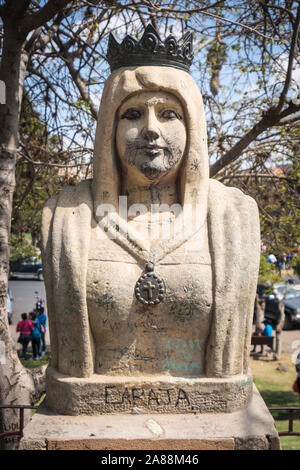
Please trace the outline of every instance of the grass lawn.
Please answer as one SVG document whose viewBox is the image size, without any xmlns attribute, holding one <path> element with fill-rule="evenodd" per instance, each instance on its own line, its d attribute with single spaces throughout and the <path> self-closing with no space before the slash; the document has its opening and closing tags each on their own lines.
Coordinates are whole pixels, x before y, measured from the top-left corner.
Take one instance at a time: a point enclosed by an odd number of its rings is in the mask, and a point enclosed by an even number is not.
<svg viewBox="0 0 300 470">
<path fill-rule="evenodd" d="M 271 359 L 265 358 L 255 359 L 251 357 L 250 364 L 255 384 L 262 396 L 268 407 L 275 406 L 300 406 L 299 395 L 292 391 L 292 386 L 296 378 L 295 365 L 292 363 L 290 354 L 284 354 L 278 362 Z M 278 432 L 288 430 L 288 411 L 271 411 L 275 420 L 275 424 Z M 283 450 L 300 450 L 300 436 L 285 436 L 280 438 Z M 300 410 L 294 413 L 296 420 L 294 418 L 294 431 L 300 432 Z M 286 371 L 277 370 L 279 365 L 285 366 L 289 369 Z"/>
<path fill-rule="evenodd" d="M 300 406 L 300 395 L 292 392 L 292 386 L 296 378 L 296 373 L 294 364 L 292 363 L 290 354 L 286 354 L 281 357 L 280 361 L 275 361 L 270 358 L 265 358 L 255 359 L 251 357 L 250 364 L 252 371 L 255 384 L 262 396 L 268 407 L 275 406 Z M 272 414 L 275 420 L 276 427 L 279 432 L 288 430 L 288 412 L 284 411 L 273 411 Z M 300 436 L 285 436 L 280 438 L 283 450 L 300 450 Z M 20 360 L 24 366 L 30 369 L 49 363 L 50 355 L 46 354 L 38 361 L 31 359 L 27 361 Z M 294 426 L 294 431 L 300 432 L 300 410 L 295 413 Z M 278 370 L 278 366 L 285 366 L 289 369 L 286 371 Z"/>
<path fill-rule="evenodd" d="M 40 360 L 36 360 L 32 359 L 32 354 L 29 352 L 27 352 L 27 355 L 29 359 L 25 361 L 20 357 L 20 360 L 24 367 L 31 369 L 45 365 L 47 365 L 50 359 L 50 354 L 48 353 L 42 356 Z"/>
</svg>

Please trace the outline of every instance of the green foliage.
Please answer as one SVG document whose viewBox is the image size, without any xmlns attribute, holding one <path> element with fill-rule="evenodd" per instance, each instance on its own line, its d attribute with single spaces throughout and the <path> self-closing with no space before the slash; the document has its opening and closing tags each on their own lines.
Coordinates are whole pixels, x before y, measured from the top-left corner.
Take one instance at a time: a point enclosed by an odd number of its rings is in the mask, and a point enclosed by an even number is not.
<svg viewBox="0 0 300 470">
<path fill-rule="evenodd" d="M 79 100 L 75 103 L 74 104 L 75 106 L 80 109 L 81 107 L 81 109 L 90 110 L 90 106 L 88 102 L 84 100 Z"/>
<path fill-rule="evenodd" d="M 12 234 L 10 241 L 10 264 L 12 265 L 27 259 L 34 256 L 37 256 L 37 251 L 35 247 L 31 243 L 31 237 L 22 236 L 20 238 L 16 235 Z"/>
<path fill-rule="evenodd" d="M 273 264 L 269 263 L 264 255 L 261 255 L 260 262 L 258 281 L 263 284 L 268 283 L 274 284 L 274 283 L 283 281 L 282 277 L 276 272 L 276 268 Z"/>
<path fill-rule="evenodd" d="M 259 170 L 253 171 L 251 177 L 247 176 L 234 180 L 234 186 L 238 187 L 245 193 L 250 195 L 256 200 L 259 209 L 260 217 L 261 239 L 267 244 L 269 252 L 273 252 L 276 257 L 292 252 L 296 254 L 300 238 L 299 203 L 299 186 L 300 164 L 297 160 L 296 154 L 299 149 L 295 148 L 290 150 L 295 153 L 283 165 L 281 161 L 268 172 L 264 169 L 260 171 L 264 174 L 267 174 L 267 178 L 258 176 L 260 172 Z M 260 164 L 264 165 L 264 156 L 256 155 L 256 165 Z"/>
<path fill-rule="evenodd" d="M 40 232 L 42 208 L 46 201 L 54 195 L 62 186 L 62 178 L 58 173 L 55 167 L 48 166 L 48 163 L 64 162 L 56 157 L 57 136 L 49 134 L 46 123 L 42 121 L 40 116 L 31 103 L 28 95 L 25 90 L 22 103 L 20 122 L 20 138 L 24 153 L 29 159 L 21 158 L 19 159 L 16 166 L 16 185 L 14 194 L 11 231 L 11 252 L 10 261 L 20 260 L 36 254 L 36 248 L 29 246 L 27 240 L 22 237 L 22 230 L 25 225 L 31 235 L 30 239 L 33 243 L 33 245 L 37 245 L 40 237 Z M 39 164 L 35 166 L 35 162 L 45 162 L 45 166 Z"/>
<path fill-rule="evenodd" d="M 25 361 L 20 357 L 20 360 L 23 365 L 28 369 L 34 369 L 48 364 L 50 360 L 50 353 L 47 353 L 44 355 L 38 360 L 34 360 L 32 357 L 32 353 L 28 352 L 27 355 L 28 355 L 28 359 L 29 360 Z"/>
<path fill-rule="evenodd" d="M 299 276 L 300 276 L 300 257 L 299 255 L 295 255 L 297 256 L 294 256 L 292 264 L 292 268 L 293 268 L 295 273 Z"/>
<path fill-rule="evenodd" d="M 31 139 L 33 135 L 35 138 L 39 138 L 43 139 L 43 137 L 46 131 L 46 125 L 41 120 L 39 114 L 35 111 L 28 95 L 25 89 L 22 104 L 20 120 L 20 132 L 23 139 Z"/>
</svg>

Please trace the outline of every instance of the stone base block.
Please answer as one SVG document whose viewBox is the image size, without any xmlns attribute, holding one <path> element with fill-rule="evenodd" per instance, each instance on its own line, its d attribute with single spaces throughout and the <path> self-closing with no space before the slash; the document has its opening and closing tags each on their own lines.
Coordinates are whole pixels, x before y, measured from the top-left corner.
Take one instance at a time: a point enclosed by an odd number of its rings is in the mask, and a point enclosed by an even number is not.
<svg viewBox="0 0 300 470">
<path fill-rule="evenodd" d="M 47 372 L 46 400 L 47 408 L 62 414 L 71 415 L 85 415 L 121 413 L 129 413 L 136 410 L 140 413 L 148 414 L 156 413 L 163 414 L 185 413 L 230 412 L 246 407 L 252 395 L 252 375 L 241 375 L 230 378 L 184 378 L 168 376 L 146 376 L 134 377 L 102 376 L 96 374 L 89 378 L 74 378 L 57 373 L 54 369 L 48 367 Z"/>
<path fill-rule="evenodd" d="M 274 425 L 274 421 L 258 391 L 254 388 L 253 394 L 248 406 L 243 409 L 231 413 L 157 414 L 109 414 L 94 416 L 64 416 L 55 414 L 42 406 L 34 416 L 31 422 L 25 427 L 24 434 L 20 444 L 20 449 L 37 450 L 78 450 L 82 449 L 101 450 L 244 450 L 280 450 L 280 444 L 279 437 Z"/>
</svg>

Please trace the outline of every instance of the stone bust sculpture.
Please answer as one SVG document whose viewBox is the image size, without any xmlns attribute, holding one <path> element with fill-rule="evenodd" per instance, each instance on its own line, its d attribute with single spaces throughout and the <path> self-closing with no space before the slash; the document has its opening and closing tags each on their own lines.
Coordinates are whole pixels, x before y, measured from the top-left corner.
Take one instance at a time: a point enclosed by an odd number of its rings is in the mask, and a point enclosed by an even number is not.
<svg viewBox="0 0 300 470">
<path fill-rule="evenodd" d="M 113 71 L 105 84 L 99 113 L 94 150 L 93 179 L 65 189 L 47 203 L 43 212 L 43 265 L 47 296 L 51 343 L 51 365 L 48 369 L 47 386 L 47 402 L 50 407 L 69 414 L 126 411 L 134 406 L 159 412 L 178 412 L 231 410 L 245 405 L 250 398 L 252 384 L 248 369 L 253 310 L 259 261 L 259 222 L 256 202 L 237 189 L 227 187 L 209 177 L 209 166 L 204 109 L 199 89 L 182 64 L 161 57 L 149 60 L 150 65 L 143 65 L 139 53 L 135 62 L 122 63 L 114 49 L 125 47 L 111 39 Z M 162 41 L 153 28 L 147 27 L 140 44 L 149 42 L 154 52 L 153 40 Z M 160 236 L 163 227 L 169 230 L 167 237 Z M 153 214 L 153 208 L 159 206 L 161 210 Z M 186 35 L 182 41 L 191 41 Z"/>
</svg>

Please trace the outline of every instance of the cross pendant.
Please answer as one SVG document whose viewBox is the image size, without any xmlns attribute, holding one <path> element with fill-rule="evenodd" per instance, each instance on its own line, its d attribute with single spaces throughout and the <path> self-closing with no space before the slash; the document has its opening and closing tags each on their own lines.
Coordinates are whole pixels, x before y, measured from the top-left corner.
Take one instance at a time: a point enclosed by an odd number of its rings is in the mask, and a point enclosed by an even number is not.
<svg viewBox="0 0 300 470">
<path fill-rule="evenodd" d="M 158 277 L 154 272 L 154 267 L 153 263 L 147 263 L 144 274 L 139 278 L 136 284 L 135 289 L 135 293 L 137 300 L 146 305 L 155 305 L 159 303 L 163 300 L 165 292 L 165 286 L 163 280 Z"/>
</svg>

